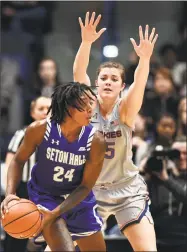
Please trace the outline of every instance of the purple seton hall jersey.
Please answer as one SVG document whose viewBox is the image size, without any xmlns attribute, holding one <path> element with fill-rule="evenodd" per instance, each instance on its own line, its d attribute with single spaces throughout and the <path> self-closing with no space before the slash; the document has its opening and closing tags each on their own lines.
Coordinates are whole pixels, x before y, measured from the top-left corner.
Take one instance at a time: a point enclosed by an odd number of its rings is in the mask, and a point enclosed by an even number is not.
<svg viewBox="0 0 187 252">
<path fill-rule="evenodd" d="M 91 125 L 82 127 L 80 134 L 78 139 L 71 143 L 70 144 L 63 135 L 61 131 L 60 125 L 48 119 L 47 124 L 46 131 L 42 142 L 38 148 L 38 162 L 34 166 L 31 173 L 31 183 L 41 192 L 48 193 L 55 196 L 65 195 L 70 193 L 78 187 L 81 183 L 84 169 L 85 163 L 88 158 L 95 130 Z"/>
<path fill-rule="evenodd" d="M 38 148 L 38 161 L 33 168 L 31 174 L 31 178 L 28 184 L 28 189 L 29 199 L 37 205 L 41 205 L 51 211 L 59 205 L 81 184 L 85 163 L 88 158 L 95 130 L 91 125 L 83 127 L 81 131 L 78 139 L 71 143 L 68 142 L 61 132 L 60 126 L 53 121 L 47 120 L 47 126 L 43 141 Z M 85 199 L 69 211 L 60 216 L 66 221 L 67 227 L 71 235 L 73 240 L 76 240 L 93 234 L 101 230 L 102 221 L 97 212 L 97 206 L 95 197 L 92 190 Z M 43 240 L 43 236 L 36 237 L 36 242 Z"/>
</svg>

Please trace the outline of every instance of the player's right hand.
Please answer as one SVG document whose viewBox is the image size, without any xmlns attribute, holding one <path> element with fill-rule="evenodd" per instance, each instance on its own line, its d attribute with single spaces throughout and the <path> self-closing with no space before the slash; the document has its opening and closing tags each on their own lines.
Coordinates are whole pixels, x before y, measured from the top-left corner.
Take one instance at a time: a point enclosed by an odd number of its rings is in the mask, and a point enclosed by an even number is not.
<svg viewBox="0 0 187 252">
<path fill-rule="evenodd" d="M 7 195 L 5 199 L 2 201 L 1 206 L 1 218 L 4 218 L 4 214 L 7 213 L 8 213 L 8 203 L 12 201 L 13 200 L 17 200 L 21 199 L 17 196 L 13 194 L 8 194 L 10 195 Z"/>
<path fill-rule="evenodd" d="M 96 29 L 100 21 L 101 17 L 99 14 L 95 21 L 95 12 L 93 12 L 91 17 L 89 21 L 89 12 L 87 12 L 85 18 L 85 24 L 83 24 L 82 20 L 79 16 L 79 23 L 81 28 L 81 32 L 82 40 L 83 42 L 87 42 L 92 43 L 100 37 L 102 33 L 107 29 L 105 28 L 103 28 L 97 32 L 96 33 Z"/>
</svg>

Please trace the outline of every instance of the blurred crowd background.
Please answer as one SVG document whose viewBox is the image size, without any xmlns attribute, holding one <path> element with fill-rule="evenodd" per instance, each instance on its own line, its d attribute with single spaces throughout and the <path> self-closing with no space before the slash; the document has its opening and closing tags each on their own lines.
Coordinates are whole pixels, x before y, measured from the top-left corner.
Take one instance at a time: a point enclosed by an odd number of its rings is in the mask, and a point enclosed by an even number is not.
<svg viewBox="0 0 187 252">
<path fill-rule="evenodd" d="M 186 135 L 187 131 L 186 108 L 186 96 L 187 74 L 186 68 L 187 56 L 187 2 L 159 2 L 85 1 L 80 2 L 62 1 L 1 1 L 1 54 L 0 58 L 1 70 L 1 118 L 0 137 L 1 159 L 1 174 L 4 174 L 5 161 L 9 143 L 16 132 L 33 121 L 30 111 L 31 101 L 39 96 L 50 97 L 55 86 L 62 82 L 73 81 L 73 61 L 81 40 L 80 30 L 78 22 L 78 16 L 84 17 L 86 11 L 94 11 L 98 14 L 102 14 L 101 29 L 106 26 L 107 30 L 92 48 L 88 72 L 94 88 L 95 73 L 98 66 L 102 61 L 113 60 L 122 63 L 126 69 L 125 83 L 126 83 L 125 93 L 133 81 L 134 72 L 138 63 L 138 59 L 130 42 L 130 37 L 138 40 L 138 26 L 148 24 L 156 29 L 159 36 L 154 53 L 151 59 L 151 65 L 142 108 L 137 118 L 132 141 L 133 147 L 133 160 L 146 180 L 149 190 L 152 203 L 151 209 L 155 224 L 158 246 L 163 247 L 171 246 L 176 252 L 180 252 L 182 247 L 186 246 L 187 234 L 187 196 Z M 115 219 L 111 216 L 105 228 L 105 234 L 109 251 L 122 251 L 124 245 L 123 251 L 131 251 L 130 246 L 118 229 Z M 108 45 L 115 45 L 119 53 L 116 58 L 107 58 L 103 53 L 103 48 Z M 6 235 L 1 230 L 1 239 L 6 245 Z M 4 196 L 4 181 L 1 181 L 1 195 Z M 42 251 L 42 247 L 38 246 L 35 251 Z M 11 251 L 5 245 L 3 251 Z"/>
</svg>

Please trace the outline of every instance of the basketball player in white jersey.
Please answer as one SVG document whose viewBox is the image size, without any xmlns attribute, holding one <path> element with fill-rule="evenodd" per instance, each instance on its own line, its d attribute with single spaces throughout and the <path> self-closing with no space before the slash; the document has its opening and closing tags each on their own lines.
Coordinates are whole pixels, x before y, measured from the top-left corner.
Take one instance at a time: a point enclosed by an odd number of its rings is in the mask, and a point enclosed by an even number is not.
<svg viewBox="0 0 187 252">
<path fill-rule="evenodd" d="M 94 192 L 98 203 L 98 211 L 104 221 L 113 213 L 116 217 L 119 227 L 131 244 L 135 251 L 156 251 L 156 241 L 153 221 L 149 209 L 149 200 L 147 187 L 143 179 L 139 174 L 138 168 L 132 163 L 132 146 L 131 142 L 132 136 L 132 132 L 136 116 L 141 108 L 146 84 L 149 72 L 150 58 L 158 35 L 155 35 L 155 28 L 153 28 L 149 36 L 149 25 L 146 26 L 144 34 L 140 25 L 139 30 L 139 35 L 140 41 L 138 46 L 133 38 L 130 39 L 135 51 L 139 58 L 139 62 L 134 75 L 134 81 L 123 99 L 119 99 L 119 94 L 124 88 L 124 69 L 121 64 L 114 62 L 107 62 L 98 67 L 96 84 L 97 88 L 98 96 L 95 112 L 92 120 L 92 124 L 103 133 L 106 139 L 108 146 L 102 171 L 97 181 Z M 88 11 L 85 18 L 85 25 L 79 17 L 79 21 L 81 29 L 82 41 L 74 63 L 74 80 L 90 85 L 90 80 L 86 73 L 89 62 L 90 51 L 92 43 L 99 38 L 105 30 L 105 28 L 96 33 L 96 29 L 101 17 L 101 14 L 95 19 L 95 13 L 92 13 L 90 20 Z"/>
</svg>

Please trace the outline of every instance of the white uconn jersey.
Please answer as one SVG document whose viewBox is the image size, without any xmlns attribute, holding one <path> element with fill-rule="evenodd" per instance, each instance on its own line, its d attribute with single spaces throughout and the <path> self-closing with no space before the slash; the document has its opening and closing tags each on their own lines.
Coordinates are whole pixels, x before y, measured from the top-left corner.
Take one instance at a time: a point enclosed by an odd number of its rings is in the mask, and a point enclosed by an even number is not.
<svg viewBox="0 0 187 252">
<path fill-rule="evenodd" d="M 109 117 L 105 120 L 100 113 L 99 108 L 99 104 L 97 104 L 94 115 L 92 118 L 91 124 L 98 130 L 104 134 L 107 145 L 107 148 L 104 161 L 102 170 L 98 179 L 95 185 L 110 183 L 117 183 L 128 180 L 133 177 L 138 173 L 138 168 L 133 164 L 132 159 L 132 129 L 120 121 L 119 110 L 119 105 L 121 100 L 118 100 L 115 105 L 113 110 Z"/>
</svg>

